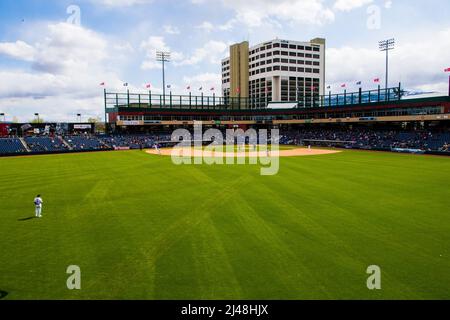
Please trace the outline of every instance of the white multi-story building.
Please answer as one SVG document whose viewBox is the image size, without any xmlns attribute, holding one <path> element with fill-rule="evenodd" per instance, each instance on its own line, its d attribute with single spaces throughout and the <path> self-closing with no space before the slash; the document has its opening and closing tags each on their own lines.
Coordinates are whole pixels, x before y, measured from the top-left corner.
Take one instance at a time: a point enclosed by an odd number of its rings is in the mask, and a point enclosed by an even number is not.
<svg viewBox="0 0 450 320">
<path fill-rule="evenodd" d="M 317 38 L 307 42 L 290 41 L 277 39 L 254 46 L 248 49 L 248 41 L 230 47 L 230 56 L 222 61 L 222 88 L 224 97 L 249 97 L 249 108 L 264 108 L 270 102 L 299 102 L 299 106 L 312 106 L 314 102 L 325 93 L 325 50 L 326 44 L 325 39 Z M 244 59 L 248 59 L 248 65 L 244 63 Z M 246 78 L 246 73 L 248 73 L 248 84 Z"/>
</svg>

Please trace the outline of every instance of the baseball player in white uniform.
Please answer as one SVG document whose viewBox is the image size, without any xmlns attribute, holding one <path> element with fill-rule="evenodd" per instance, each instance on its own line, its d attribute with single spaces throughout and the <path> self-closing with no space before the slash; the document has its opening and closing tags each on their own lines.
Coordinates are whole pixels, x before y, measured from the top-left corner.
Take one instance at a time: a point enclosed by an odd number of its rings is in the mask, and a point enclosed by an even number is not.
<svg viewBox="0 0 450 320">
<path fill-rule="evenodd" d="M 39 196 L 38 194 L 34 200 L 35 210 L 35 214 L 36 218 L 41 218 L 42 216 L 42 209 L 43 201 L 40 195 Z"/>
<path fill-rule="evenodd" d="M 158 144 L 155 144 L 154 146 L 155 150 L 158 154 L 159 155 L 161 155 L 161 152 Z"/>
</svg>

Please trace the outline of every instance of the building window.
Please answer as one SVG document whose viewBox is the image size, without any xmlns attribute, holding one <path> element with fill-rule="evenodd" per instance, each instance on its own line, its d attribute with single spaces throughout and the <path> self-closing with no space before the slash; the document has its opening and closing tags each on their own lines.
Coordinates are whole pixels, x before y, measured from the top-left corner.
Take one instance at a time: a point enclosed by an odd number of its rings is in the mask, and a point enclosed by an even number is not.
<svg viewBox="0 0 450 320">
<path fill-rule="evenodd" d="M 282 45 L 281 43 L 281 47 L 284 48 L 288 48 L 288 44 L 283 43 Z"/>
<path fill-rule="evenodd" d="M 289 71 L 294 72 L 296 72 L 297 68 L 295 67 L 291 67 L 290 66 Z"/>
<path fill-rule="evenodd" d="M 296 52 L 289 52 L 289 56 L 294 56 L 295 57 L 297 55 Z"/>
<path fill-rule="evenodd" d="M 280 70 L 280 66 L 274 66 L 273 69 L 275 71 L 279 71 Z"/>
<path fill-rule="evenodd" d="M 281 66 L 281 71 L 287 71 L 290 69 L 286 66 Z"/>
<path fill-rule="evenodd" d="M 301 67 L 297 68 L 298 72 L 303 72 L 301 73 L 305 72 L 305 69 L 303 68 L 299 68 Z"/>
<path fill-rule="evenodd" d="M 297 49 L 300 50 L 304 50 L 305 49 L 304 46 L 297 46 Z"/>
<path fill-rule="evenodd" d="M 282 50 L 281 55 L 286 56 L 290 55 L 289 54 L 287 51 L 283 51 Z"/>
<path fill-rule="evenodd" d="M 299 57 L 303 57 L 306 55 L 303 53 L 298 53 L 297 56 Z"/>
<path fill-rule="evenodd" d="M 281 63 L 288 63 L 289 60 L 287 59 L 281 59 Z"/>
<path fill-rule="evenodd" d="M 319 74 L 320 73 L 320 69 L 315 69 L 314 68 L 313 73 Z"/>
<path fill-rule="evenodd" d="M 280 59 L 278 58 L 274 58 L 273 61 L 275 63 L 279 63 L 280 61 Z"/>
<path fill-rule="evenodd" d="M 312 47 L 307 47 L 309 46 L 305 47 L 305 50 L 308 51 L 312 51 Z"/>
<path fill-rule="evenodd" d="M 280 43 L 274 43 L 273 46 L 275 48 L 280 47 Z"/>
</svg>

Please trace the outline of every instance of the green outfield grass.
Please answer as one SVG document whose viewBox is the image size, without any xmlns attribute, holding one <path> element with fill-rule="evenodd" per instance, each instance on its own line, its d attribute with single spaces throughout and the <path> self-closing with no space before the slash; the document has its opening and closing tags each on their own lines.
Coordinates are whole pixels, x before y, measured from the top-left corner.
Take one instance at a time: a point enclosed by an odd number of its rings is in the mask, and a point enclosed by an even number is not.
<svg viewBox="0 0 450 320">
<path fill-rule="evenodd" d="M 169 157 L 152 156 L 139 151 L 0 158 L 0 293 L 7 299 L 450 299 L 450 158 L 352 151 L 328 155 L 281 159 L 279 175 L 260 177 L 260 167 L 255 165 L 174 166 Z M 77 264 L 82 270 L 82 291 L 69 291 L 66 287 L 66 267 Z M 379 265 L 382 270 L 382 291 L 369 291 L 366 286 L 368 265 Z M 26 219 L 34 215 L 33 197 L 41 193 L 45 203 L 42 220 Z"/>
</svg>

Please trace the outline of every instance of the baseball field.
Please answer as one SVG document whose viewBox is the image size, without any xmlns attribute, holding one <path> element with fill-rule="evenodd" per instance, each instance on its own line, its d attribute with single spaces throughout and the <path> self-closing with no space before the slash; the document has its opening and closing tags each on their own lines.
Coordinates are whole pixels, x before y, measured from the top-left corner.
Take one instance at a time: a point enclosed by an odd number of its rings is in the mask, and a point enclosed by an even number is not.
<svg viewBox="0 0 450 320">
<path fill-rule="evenodd" d="M 261 177 L 259 165 L 173 165 L 169 157 L 148 154 L 144 151 L 113 152 L 6 158 L 0 159 L 0 299 L 17 299 L 449 299 L 450 292 L 450 158 L 354 151 L 314 156 L 281 158 L 279 174 Z M 368 290 L 366 269 L 373 264 L 381 268 L 381 290 Z M 81 268 L 81 290 L 68 290 L 66 270 L 71 264 Z M 33 198 L 40 193 L 44 201 L 43 219 L 34 219 Z"/>
</svg>

